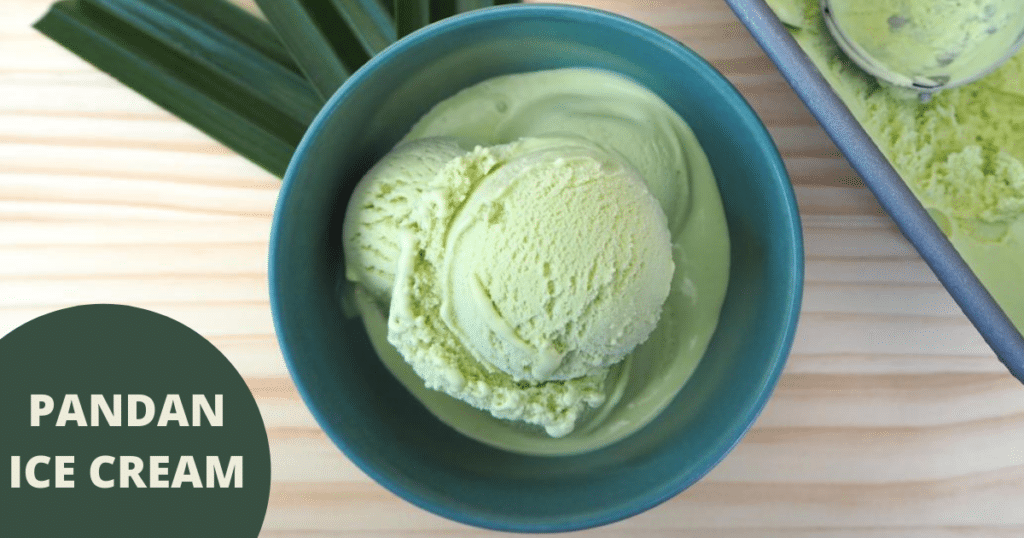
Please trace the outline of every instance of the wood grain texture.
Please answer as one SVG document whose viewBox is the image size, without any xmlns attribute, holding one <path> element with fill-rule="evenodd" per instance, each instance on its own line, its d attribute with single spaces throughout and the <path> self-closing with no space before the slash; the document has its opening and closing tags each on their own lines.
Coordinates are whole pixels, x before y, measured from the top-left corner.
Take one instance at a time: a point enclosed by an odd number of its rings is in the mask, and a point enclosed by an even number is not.
<svg viewBox="0 0 1024 538">
<path fill-rule="evenodd" d="M 663 29 L 710 60 L 739 88 L 768 126 L 787 162 L 802 211 L 807 257 L 806 288 L 801 321 L 791 357 L 777 390 L 749 435 L 700 483 L 660 506 L 631 519 L 585 533 L 594 536 L 761 538 L 767 536 L 877 538 L 1018 537 L 1024 532 L 1024 390 L 1003 367 L 734 16 L 721 0 L 590 0 L 589 5 L 621 13 Z M 240 370 L 255 394 L 270 432 L 274 480 L 263 535 L 282 538 L 337 536 L 426 537 L 474 537 L 494 534 L 447 521 L 407 504 L 367 478 L 328 441 L 304 406 L 288 376 L 273 334 L 266 282 L 267 240 L 279 182 L 31 30 L 30 25 L 47 8 L 48 0 L 0 1 L 0 335 L 43 313 L 79 303 L 108 302 L 138 305 L 174 317 L 211 339 Z"/>
</svg>

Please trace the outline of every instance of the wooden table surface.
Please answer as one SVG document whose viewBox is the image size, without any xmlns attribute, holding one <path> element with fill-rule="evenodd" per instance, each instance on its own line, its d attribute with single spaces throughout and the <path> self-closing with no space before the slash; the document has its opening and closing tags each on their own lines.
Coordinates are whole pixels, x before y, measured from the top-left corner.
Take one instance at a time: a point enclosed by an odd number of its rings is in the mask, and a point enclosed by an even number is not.
<svg viewBox="0 0 1024 538">
<path fill-rule="evenodd" d="M 701 482 L 662 505 L 626 521 L 586 532 L 592 536 L 685 537 L 827 536 L 869 538 L 1024 536 L 1024 389 L 1006 371 L 912 247 L 903 237 L 722 0 L 588 0 L 590 5 L 622 13 L 662 29 L 707 58 L 737 86 L 767 124 L 786 161 L 800 205 L 806 248 L 806 285 L 800 325 L 787 366 L 774 395 L 752 430 L 728 457 Z M 268 234 L 279 181 L 33 31 L 29 25 L 45 11 L 49 0 L 1 0 L 0 5 L 0 335 L 37 316 L 69 305 L 99 302 L 132 304 L 174 317 L 210 339 L 232 361 L 253 390 L 270 434 L 274 478 L 263 535 L 281 537 L 344 536 L 484 536 L 492 533 L 450 522 L 406 503 L 369 479 L 332 445 L 304 407 L 288 375 L 274 336 L 267 291 Z"/>
</svg>

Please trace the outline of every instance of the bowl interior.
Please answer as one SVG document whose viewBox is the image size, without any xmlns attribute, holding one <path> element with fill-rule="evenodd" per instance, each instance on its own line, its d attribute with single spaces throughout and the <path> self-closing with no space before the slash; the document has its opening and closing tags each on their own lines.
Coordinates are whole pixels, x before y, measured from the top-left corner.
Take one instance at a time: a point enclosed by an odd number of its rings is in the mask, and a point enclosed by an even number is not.
<svg viewBox="0 0 1024 538">
<path fill-rule="evenodd" d="M 764 404 L 782 368 L 793 335 L 801 297 L 803 258 L 797 209 L 781 159 L 763 126 L 732 86 L 695 54 L 647 26 L 599 11 L 565 6 L 517 5 L 482 10 L 446 20 L 413 34 L 375 57 L 338 91 L 314 122 L 288 170 L 275 215 L 270 257 L 271 299 L 279 340 L 294 381 L 320 424 L 347 456 L 381 484 L 413 503 L 451 519 L 491 528 L 526 531 L 572 530 L 606 523 L 638 513 L 678 493 L 709 471 L 740 438 Z M 719 326 L 697 371 L 675 400 L 655 421 L 624 441 L 589 454 L 561 457 L 526 456 L 497 450 L 466 438 L 432 417 L 389 373 L 374 354 L 359 318 L 346 317 L 339 300 L 343 283 L 341 236 L 342 213 L 355 183 L 431 106 L 466 86 L 500 74 L 571 66 L 595 67 L 625 74 L 658 94 L 688 122 L 705 148 L 721 191 L 732 243 L 730 282 Z"/>
</svg>

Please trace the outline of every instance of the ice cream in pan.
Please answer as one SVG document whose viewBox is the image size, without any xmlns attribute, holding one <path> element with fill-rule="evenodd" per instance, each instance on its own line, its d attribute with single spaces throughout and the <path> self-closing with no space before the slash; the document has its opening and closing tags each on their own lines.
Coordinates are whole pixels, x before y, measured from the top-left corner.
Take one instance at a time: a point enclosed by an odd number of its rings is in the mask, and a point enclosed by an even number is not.
<svg viewBox="0 0 1024 538">
<path fill-rule="evenodd" d="M 433 107 L 359 182 L 349 202 L 343 228 L 347 278 L 355 285 L 358 305 L 377 352 L 396 377 L 439 418 L 471 437 L 509 450 L 538 454 L 570 454 L 603 447 L 644 426 L 664 408 L 692 374 L 715 328 L 728 278 L 728 237 L 720 199 L 707 160 L 686 123 L 655 94 L 619 75 L 591 69 L 561 69 L 496 77 L 466 89 Z"/>
<path fill-rule="evenodd" d="M 790 29 L 792 35 L 875 142 L 1017 328 L 1024 333 L 1024 52 L 1019 52 L 991 74 L 964 86 L 943 90 L 924 104 L 902 89 L 883 84 L 854 65 L 839 48 L 825 27 L 818 0 L 773 0 L 768 3 Z M 980 36 L 978 28 L 1010 29 L 1019 36 L 1024 16 L 1024 0 L 914 3 L 913 1 L 876 2 L 877 10 L 861 9 L 861 13 L 847 22 L 867 25 L 863 32 L 900 32 L 911 21 L 888 20 L 893 17 L 919 17 L 917 32 L 932 32 L 932 46 L 905 49 L 903 62 L 933 65 L 938 49 L 968 54 Z M 923 5 L 942 6 L 946 9 L 927 11 Z"/>
</svg>

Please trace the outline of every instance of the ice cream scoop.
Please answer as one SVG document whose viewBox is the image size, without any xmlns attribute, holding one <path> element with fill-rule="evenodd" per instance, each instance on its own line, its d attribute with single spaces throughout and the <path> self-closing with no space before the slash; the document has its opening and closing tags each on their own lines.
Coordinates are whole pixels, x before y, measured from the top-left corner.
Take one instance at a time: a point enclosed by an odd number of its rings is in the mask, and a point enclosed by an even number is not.
<svg viewBox="0 0 1024 538">
<path fill-rule="evenodd" d="M 571 432 L 581 412 L 606 400 L 602 385 L 611 365 L 620 361 L 655 330 L 675 269 L 666 217 L 635 169 L 615 155 L 583 139 L 544 136 L 465 151 L 452 138 L 429 138 L 398 145 L 363 178 L 350 200 L 343 232 L 348 276 L 379 303 L 388 304 L 387 339 L 427 386 L 501 417 L 543 426 L 549 435 L 559 437 Z"/>
<path fill-rule="evenodd" d="M 925 100 L 934 92 L 972 82 L 993 71 L 1012 56 L 1024 43 L 1024 0 L 820 0 L 825 24 L 842 50 L 860 67 L 883 82 L 915 91 Z"/>
<path fill-rule="evenodd" d="M 485 361 L 519 381 L 540 382 L 591 376 L 618 362 L 647 338 L 656 326 L 669 290 L 674 268 L 667 219 L 635 169 L 612 154 L 580 139 L 542 139 L 543 145 L 527 144 L 524 152 L 485 178 L 465 203 L 447 234 L 442 287 L 448 290 L 441 308 L 442 317 L 479 360 Z"/>
</svg>

